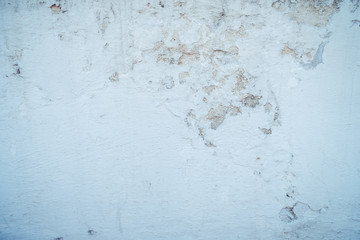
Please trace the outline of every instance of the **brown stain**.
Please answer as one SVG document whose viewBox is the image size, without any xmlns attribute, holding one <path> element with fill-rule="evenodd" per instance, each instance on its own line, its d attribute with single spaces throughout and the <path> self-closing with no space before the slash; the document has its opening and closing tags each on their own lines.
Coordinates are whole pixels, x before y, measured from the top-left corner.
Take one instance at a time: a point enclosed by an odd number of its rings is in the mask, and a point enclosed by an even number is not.
<svg viewBox="0 0 360 240">
<path fill-rule="evenodd" d="M 61 11 L 61 4 L 58 5 L 54 4 L 49 7 L 51 10 L 53 14 L 59 14 Z"/>
<path fill-rule="evenodd" d="M 220 49 L 214 49 L 213 52 L 214 53 L 216 54 L 217 53 L 221 55 L 238 55 L 238 51 L 239 51 L 238 47 L 234 46 L 232 46 L 226 50 Z"/>
<path fill-rule="evenodd" d="M 118 72 L 114 72 L 109 78 L 109 79 L 111 82 L 115 82 L 119 81 L 119 77 L 120 79 L 119 74 Z"/>
<path fill-rule="evenodd" d="M 284 47 L 281 52 L 282 55 L 289 55 L 293 57 L 293 58 L 297 58 L 297 54 L 294 49 L 293 49 L 288 46 L 284 46 Z"/>
<path fill-rule="evenodd" d="M 178 65 L 184 65 L 188 64 L 193 61 L 196 61 L 200 59 L 200 53 L 198 52 L 182 52 L 182 56 L 179 58 Z"/>
<path fill-rule="evenodd" d="M 157 59 L 157 63 L 162 62 L 169 62 L 169 58 L 167 58 L 165 54 L 158 54 Z"/>
<path fill-rule="evenodd" d="M 305 53 L 305 57 L 308 59 L 312 59 L 313 57 L 311 53 L 310 52 L 306 52 L 308 53 Z"/>
</svg>

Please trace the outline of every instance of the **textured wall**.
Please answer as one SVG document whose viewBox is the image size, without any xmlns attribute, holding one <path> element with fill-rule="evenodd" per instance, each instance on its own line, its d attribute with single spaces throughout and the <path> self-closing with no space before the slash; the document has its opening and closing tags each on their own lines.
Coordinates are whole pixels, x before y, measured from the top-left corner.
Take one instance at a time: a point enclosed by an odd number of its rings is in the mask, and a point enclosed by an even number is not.
<svg viewBox="0 0 360 240">
<path fill-rule="evenodd" d="M 360 15 L 359 1 L 233 0 L 211 1 L 205 0 L 181 1 L 99 0 L 17 1 L 1 0 L 0 5 L 0 240 L 137 239 L 215 240 L 220 239 L 360 239 L 360 110 Z"/>
</svg>

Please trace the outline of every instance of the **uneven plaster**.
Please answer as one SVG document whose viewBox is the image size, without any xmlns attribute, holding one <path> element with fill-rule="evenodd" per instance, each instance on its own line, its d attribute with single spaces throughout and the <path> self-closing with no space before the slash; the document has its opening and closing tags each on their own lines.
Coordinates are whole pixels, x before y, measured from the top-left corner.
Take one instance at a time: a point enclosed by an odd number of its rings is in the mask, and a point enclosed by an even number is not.
<svg viewBox="0 0 360 240">
<path fill-rule="evenodd" d="M 354 107 L 360 99 L 352 89 L 358 89 L 359 66 L 354 42 L 359 41 L 358 11 L 359 1 L 296 1 L 291 0 L 193 1 L 4 1 L 0 2 L 1 22 L 1 91 L 0 130 L 1 198 L 0 239 L 11 239 L 180 239 L 355 239 L 359 237 L 358 189 L 360 167 L 355 160 L 359 155 L 355 142 L 349 141 L 359 136 L 354 120 L 358 120 Z M 331 130 L 349 133 L 342 138 L 348 153 L 336 147 L 341 138 Z M 355 184 L 352 192 L 338 186 L 342 182 Z M 341 52 L 336 49 L 345 38 L 349 40 Z M 337 103 L 350 106 L 348 111 L 336 107 Z M 336 191 L 343 191 L 344 199 L 339 200 Z M 340 166 L 345 175 L 334 173 Z M 339 72 L 343 73 L 343 80 L 334 77 Z M 335 61 L 342 56 L 345 62 Z"/>
</svg>

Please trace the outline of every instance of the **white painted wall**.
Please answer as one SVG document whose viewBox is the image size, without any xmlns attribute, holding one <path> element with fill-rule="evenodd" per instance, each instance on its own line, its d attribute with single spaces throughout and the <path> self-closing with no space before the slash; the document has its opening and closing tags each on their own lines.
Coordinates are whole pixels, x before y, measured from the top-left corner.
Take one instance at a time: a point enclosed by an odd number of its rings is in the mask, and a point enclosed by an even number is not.
<svg viewBox="0 0 360 240">
<path fill-rule="evenodd" d="M 360 110 L 360 28 L 359 1 L 268 1 L 264 0 L 182 1 L 86 1 L 29 1 L 1 0 L 0 7 L 0 240 L 143 239 L 205 240 L 226 239 L 360 239 Z"/>
</svg>

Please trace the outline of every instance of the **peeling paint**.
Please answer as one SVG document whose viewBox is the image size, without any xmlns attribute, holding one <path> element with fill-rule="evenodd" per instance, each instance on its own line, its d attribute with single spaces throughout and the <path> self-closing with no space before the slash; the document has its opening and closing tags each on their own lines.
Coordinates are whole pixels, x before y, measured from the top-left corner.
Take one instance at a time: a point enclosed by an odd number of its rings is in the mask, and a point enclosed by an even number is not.
<svg viewBox="0 0 360 240">
<path fill-rule="evenodd" d="M 88 1 L 0 1 L 0 66 L 0 197 L 0 240 L 27 239 L 176 239 L 358 239 L 360 218 L 357 214 L 359 190 L 355 187 L 359 180 L 360 167 L 358 159 L 359 115 L 355 108 L 360 104 L 358 79 L 359 1 L 316 0 L 312 1 L 287 0 L 191 1 Z"/>
</svg>

